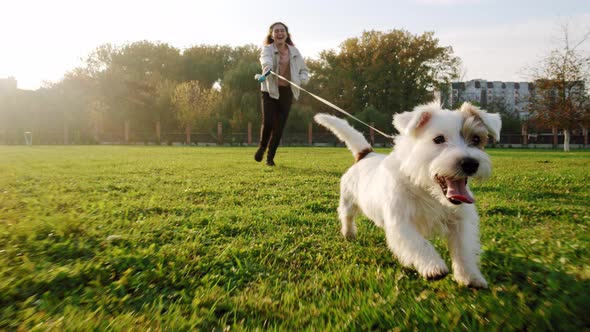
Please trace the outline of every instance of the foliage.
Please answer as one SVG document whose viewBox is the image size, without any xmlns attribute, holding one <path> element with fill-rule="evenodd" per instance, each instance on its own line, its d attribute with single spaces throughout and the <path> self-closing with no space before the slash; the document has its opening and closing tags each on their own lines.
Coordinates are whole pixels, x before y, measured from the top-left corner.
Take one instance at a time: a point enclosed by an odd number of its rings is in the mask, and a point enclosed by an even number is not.
<svg viewBox="0 0 590 332">
<path fill-rule="evenodd" d="M 507 133 L 520 133 L 522 129 L 522 121 L 517 111 L 511 112 L 507 106 L 505 98 L 500 96 L 493 96 L 491 100 L 487 102 L 485 108 L 488 112 L 501 114 L 502 122 L 502 132 Z M 516 103 L 521 102 L 521 100 L 517 100 Z"/>
<path fill-rule="evenodd" d="M 28 91 L 17 91 L 16 93 L 0 95 L 0 128 L 5 127 L 1 124 L 12 124 L 11 128 L 5 128 L 6 131 L 18 132 L 19 135 L 10 135 L 14 139 L 13 143 L 24 143 L 24 139 L 20 136 L 25 131 L 30 131 L 38 125 L 42 125 L 42 122 L 37 122 L 41 119 L 40 114 L 41 110 L 39 106 L 40 104 L 38 95 Z"/>
<path fill-rule="evenodd" d="M 381 112 L 373 106 L 369 106 L 361 112 L 357 113 L 356 117 L 368 124 L 373 124 L 378 128 L 390 128 L 393 118 L 389 113 L 385 112 Z M 363 126 L 356 128 L 362 131 L 368 129 Z M 353 125 L 357 125 L 357 123 L 353 123 Z"/>
<path fill-rule="evenodd" d="M 48 330 L 71 331 L 100 330 L 239 330 L 487 330 L 546 330 L 581 331 L 590 328 L 590 318 L 586 313 L 590 290 L 589 174 L 590 152 L 559 153 L 522 150 L 490 150 L 496 174 L 486 183 L 472 183 L 481 217 L 482 270 L 490 284 L 489 290 L 473 290 L 458 286 L 451 276 L 438 281 L 428 281 L 400 265 L 386 246 L 383 231 L 365 218 L 358 218 L 358 239 L 349 242 L 341 237 L 337 215 L 339 178 L 353 160 L 346 148 L 282 148 L 277 152 L 282 164 L 272 169 L 251 161 L 255 148 L 212 148 L 95 146 L 85 147 L 0 147 L 0 330 Z M 444 241 L 437 240 L 435 245 L 449 261 Z"/>
<path fill-rule="evenodd" d="M 234 65 L 226 71 L 223 77 L 221 89 L 222 96 L 220 106 L 221 118 L 226 121 L 230 128 L 235 131 L 245 131 L 248 122 L 256 123 L 260 122 L 260 84 L 253 77 L 254 73 L 260 72 L 260 64 L 258 60 L 259 53 L 259 49 L 252 47 L 246 47 L 241 49 L 237 49 L 232 58 L 234 59 Z"/>
<path fill-rule="evenodd" d="M 219 99 L 219 92 L 212 87 L 208 88 L 202 85 L 197 81 L 188 81 L 180 84 L 176 86 L 172 99 L 172 104 L 174 105 L 175 115 L 180 124 L 185 128 L 197 127 L 201 121 L 201 127 L 211 128 L 211 115 L 213 110 Z"/>
<path fill-rule="evenodd" d="M 294 104 L 290 111 L 288 119 L 286 126 L 286 131 L 291 132 L 297 132 L 301 133 L 306 131 L 310 123 L 318 125 L 314 122 L 313 117 L 315 114 L 313 108 L 307 105 L 298 103 Z"/>
<path fill-rule="evenodd" d="M 403 30 L 393 30 L 388 32 L 371 31 L 365 32 L 359 37 L 347 39 L 340 46 L 339 52 L 332 50 L 322 52 L 318 61 L 311 61 L 309 65 L 313 73 L 310 89 L 322 90 L 322 96 L 352 113 L 356 113 L 371 107 L 388 115 L 409 110 L 421 103 L 431 101 L 433 97 L 432 93 L 434 89 L 456 77 L 459 60 L 453 54 L 452 47 L 442 47 L 431 31 L 417 36 Z M 386 129 L 393 129 L 390 122 Z"/>
<path fill-rule="evenodd" d="M 109 107 L 113 119 L 126 120 L 133 119 L 138 127 L 151 127 L 153 123 L 159 119 L 159 112 L 156 106 L 158 101 L 159 85 L 165 80 L 177 81 L 180 74 L 180 51 L 166 44 L 155 44 L 144 41 L 129 44 L 117 49 L 112 50 L 112 54 L 107 58 L 110 62 L 103 65 L 106 69 L 98 74 L 98 78 L 101 93 Z"/>
<path fill-rule="evenodd" d="M 566 142 L 569 137 L 569 132 L 574 129 L 590 126 L 590 100 L 587 83 L 590 82 L 590 55 L 586 54 L 578 47 L 584 43 L 588 34 L 577 43 L 571 43 L 567 24 L 562 26 L 563 34 L 562 40 L 563 44 L 560 48 L 552 49 L 546 57 L 531 71 L 534 81 L 534 88 L 531 94 L 529 109 L 530 119 L 533 124 L 542 128 L 559 128 L 564 130 L 566 134 Z M 563 148 L 568 149 L 568 141 Z"/>
<path fill-rule="evenodd" d="M 156 119 L 161 122 L 162 127 L 166 130 L 171 130 L 174 128 L 178 128 L 179 126 L 174 115 L 174 107 L 172 99 L 178 82 L 170 80 L 164 80 L 157 83 L 156 90 L 156 102 L 155 106 L 156 112 Z"/>
<path fill-rule="evenodd" d="M 198 45 L 182 51 L 165 43 L 140 41 L 117 46 L 110 44 L 100 45 L 88 55 L 83 66 L 68 72 L 60 82 L 49 84 L 44 88 L 26 95 L 22 93 L 0 99 L 0 119 L 6 119 L 0 125 L 0 129 L 8 129 L 20 132 L 33 124 L 23 114 L 33 113 L 52 120 L 39 121 L 35 131 L 57 132 L 69 126 L 82 133 L 80 142 L 91 142 L 95 132 L 122 132 L 123 122 L 129 122 L 134 132 L 152 132 L 157 121 L 166 132 L 177 131 L 183 124 L 178 122 L 172 111 L 172 99 L 176 85 L 197 80 L 204 89 L 214 87 L 221 92 L 222 102 L 212 111 L 217 117 L 211 121 L 221 121 L 225 128 L 243 133 L 249 122 L 256 123 L 260 122 L 260 86 L 252 77 L 260 71 L 259 56 L 261 48 L 252 44 L 234 47 L 223 45 Z M 433 90 L 438 84 L 454 77 L 459 60 L 453 56 L 451 47 L 441 47 L 431 31 L 417 36 L 398 29 L 386 33 L 374 31 L 366 32 L 360 37 L 345 40 L 339 53 L 332 51 L 323 52 L 319 60 L 307 59 L 312 75 L 310 89 L 354 113 L 376 110 L 383 115 L 378 118 L 391 118 L 391 113 L 408 110 L 417 104 L 429 100 Z M 292 114 L 297 123 L 309 118 L 311 113 L 328 110 L 311 98 L 302 96 Z M 386 128 L 392 129 L 389 121 L 383 121 Z"/>
<path fill-rule="evenodd" d="M 590 122 L 590 110 L 588 107 L 588 96 L 584 81 L 559 81 L 555 79 L 537 79 L 535 82 L 534 94 L 532 94 L 530 108 L 531 122 L 541 127 L 548 128 L 564 128 L 568 130 L 575 129 L 581 126 L 587 126 Z"/>
<path fill-rule="evenodd" d="M 183 65 L 183 81 L 199 81 L 205 87 L 212 87 L 213 84 L 221 80 L 225 72 L 229 68 L 228 64 L 231 57 L 232 48 L 228 46 L 212 45 L 200 45 L 185 50 L 182 57 Z"/>
</svg>

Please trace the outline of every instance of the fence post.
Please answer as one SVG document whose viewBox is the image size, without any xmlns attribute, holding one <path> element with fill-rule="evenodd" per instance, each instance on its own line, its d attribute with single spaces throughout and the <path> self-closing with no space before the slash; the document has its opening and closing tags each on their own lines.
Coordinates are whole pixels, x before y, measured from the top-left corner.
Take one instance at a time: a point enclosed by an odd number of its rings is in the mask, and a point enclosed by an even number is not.
<svg viewBox="0 0 590 332">
<path fill-rule="evenodd" d="M 130 128 L 130 122 L 129 120 L 125 120 L 124 125 L 124 140 L 125 144 L 129 144 Z"/>
<path fill-rule="evenodd" d="M 526 123 L 524 123 L 523 122 L 522 127 L 523 145 L 526 146 L 528 145 L 528 127 Z"/>
<path fill-rule="evenodd" d="M 100 144 L 100 140 L 99 127 L 98 123 L 95 123 L 94 126 L 93 131 L 94 129 L 93 138 L 96 144 Z"/>
<path fill-rule="evenodd" d="M 28 131 L 26 132 L 24 132 L 25 144 L 29 146 L 33 145 L 32 144 L 32 140 L 33 138 L 32 136 L 32 132 Z"/>
<path fill-rule="evenodd" d="M 370 142 L 373 147 L 375 144 L 375 133 L 373 128 L 368 129 L 370 130 L 369 135 L 370 133 Z M 374 127 L 374 122 L 371 122 L 370 125 L 372 127 Z"/>
<path fill-rule="evenodd" d="M 556 127 L 554 127 L 552 128 L 553 140 L 553 147 L 556 148 L 557 148 L 558 144 L 558 131 Z"/>
<path fill-rule="evenodd" d="M 64 144 L 67 145 L 69 144 L 69 128 L 67 122 L 64 122 L 64 129 L 63 136 L 64 134 L 63 141 L 64 139 Z"/>
<path fill-rule="evenodd" d="M 248 122 L 248 134 L 247 141 L 248 145 L 251 145 L 252 143 L 252 122 Z"/>
<path fill-rule="evenodd" d="M 185 132 L 186 140 L 185 138 L 186 145 L 190 145 L 191 143 L 191 125 L 189 124 L 187 124 L 185 128 Z"/>
<path fill-rule="evenodd" d="M 156 139 L 158 144 L 161 144 L 161 124 L 159 120 L 157 121 L 156 122 Z"/>
<path fill-rule="evenodd" d="M 103 123 L 102 117 L 103 117 L 101 113 L 97 113 L 94 123 L 94 139 L 96 144 L 100 144 L 101 138 L 103 131 L 103 127 L 102 123 Z"/>
<path fill-rule="evenodd" d="M 218 121 L 217 126 L 218 144 L 219 145 L 223 145 L 222 127 L 222 123 Z"/>
<path fill-rule="evenodd" d="M 312 146 L 313 142 L 313 138 L 312 140 L 313 134 L 313 126 L 311 122 L 309 123 L 308 124 L 308 145 L 311 146 Z"/>
</svg>

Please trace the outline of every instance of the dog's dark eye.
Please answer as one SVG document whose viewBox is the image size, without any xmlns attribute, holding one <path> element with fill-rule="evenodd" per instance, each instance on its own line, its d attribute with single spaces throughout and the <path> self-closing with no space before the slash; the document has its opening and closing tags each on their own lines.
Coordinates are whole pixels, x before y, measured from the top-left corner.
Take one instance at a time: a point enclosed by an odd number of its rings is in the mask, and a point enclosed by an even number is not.
<svg viewBox="0 0 590 332">
<path fill-rule="evenodd" d="M 475 145 L 479 145 L 481 142 L 481 138 L 478 136 L 474 136 L 472 139 L 472 144 Z"/>
<path fill-rule="evenodd" d="M 433 140 L 435 144 L 441 144 L 446 142 L 445 137 L 441 135 L 436 137 Z"/>
</svg>

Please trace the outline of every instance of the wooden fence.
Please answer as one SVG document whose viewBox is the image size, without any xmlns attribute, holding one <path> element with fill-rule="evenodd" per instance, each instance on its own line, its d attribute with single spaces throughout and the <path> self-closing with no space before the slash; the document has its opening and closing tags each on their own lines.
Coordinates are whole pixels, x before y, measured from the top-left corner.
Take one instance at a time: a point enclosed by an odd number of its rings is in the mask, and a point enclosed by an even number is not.
<svg viewBox="0 0 590 332">
<path fill-rule="evenodd" d="M 32 145 L 71 144 L 135 144 L 158 145 L 257 145 L 259 138 L 259 127 L 255 128 L 252 123 L 248 123 L 247 132 L 234 132 L 224 129 L 221 123 L 217 124 L 216 128 L 208 132 L 193 132 L 188 127 L 184 132 L 174 131 L 163 131 L 159 122 L 155 123 L 154 129 L 150 131 L 133 131 L 130 122 L 126 121 L 120 131 L 101 131 L 95 128 L 90 132 L 64 126 L 62 130 L 58 131 L 11 129 L 0 128 L 0 144 L 5 145 L 34 144 Z M 545 133 L 529 133 L 525 125 L 520 133 L 503 133 L 499 143 L 491 142 L 490 145 L 502 147 L 530 147 L 559 148 L 563 143 L 563 133 L 555 129 Z M 322 145 L 340 145 L 338 139 L 330 132 L 316 124 L 309 123 L 306 128 L 299 130 L 286 130 L 281 141 L 283 145 L 303 146 Z M 584 129 L 577 133 L 572 133 L 570 143 L 572 148 L 590 148 L 588 140 L 588 130 Z M 392 141 L 367 128 L 363 134 L 375 146 L 392 146 Z"/>
</svg>

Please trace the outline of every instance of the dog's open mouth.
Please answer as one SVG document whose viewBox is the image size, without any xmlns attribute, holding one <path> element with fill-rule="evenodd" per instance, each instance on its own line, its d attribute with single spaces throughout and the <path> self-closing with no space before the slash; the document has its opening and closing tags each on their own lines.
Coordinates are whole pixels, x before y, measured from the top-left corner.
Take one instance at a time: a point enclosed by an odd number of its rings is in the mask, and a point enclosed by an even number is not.
<svg viewBox="0 0 590 332">
<path fill-rule="evenodd" d="M 436 179 L 448 200 L 453 204 L 458 205 L 462 203 L 473 204 L 475 200 L 470 194 L 467 189 L 467 178 L 461 178 L 457 179 L 440 176 L 436 175 Z"/>
</svg>

